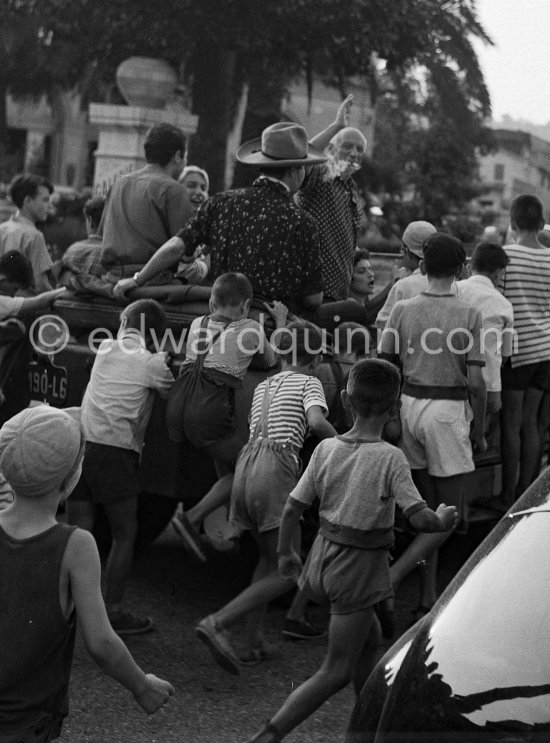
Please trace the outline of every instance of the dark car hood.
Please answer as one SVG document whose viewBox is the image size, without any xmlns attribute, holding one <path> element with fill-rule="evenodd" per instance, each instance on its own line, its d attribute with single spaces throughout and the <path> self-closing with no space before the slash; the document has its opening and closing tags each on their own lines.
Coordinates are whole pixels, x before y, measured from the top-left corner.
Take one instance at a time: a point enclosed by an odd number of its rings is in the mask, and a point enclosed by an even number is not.
<svg viewBox="0 0 550 743">
<path fill-rule="evenodd" d="M 548 468 L 517 502 L 473 554 L 449 585 L 430 614 L 408 631 L 385 655 L 368 678 L 354 711 L 346 739 L 347 743 L 418 743 L 425 741 L 473 743 L 550 741 L 550 472 Z"/>
</svg>

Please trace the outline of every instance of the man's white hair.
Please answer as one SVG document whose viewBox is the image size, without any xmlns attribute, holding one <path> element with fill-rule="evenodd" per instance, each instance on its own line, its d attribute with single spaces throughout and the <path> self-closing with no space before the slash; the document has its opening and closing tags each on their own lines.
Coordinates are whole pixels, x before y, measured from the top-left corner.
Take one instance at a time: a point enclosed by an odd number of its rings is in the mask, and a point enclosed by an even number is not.
<svg viewBox="0 0 550 743">
<path fill-rule="evenodd" d="M 338 132 L 331 140 L 329 145 L 338 146 L 351 134 L 359 136 L 363 142 L 366 151 L 367 145 L 367 141 L 365 137 L 362 132 L 358 129 L 353 127 L 345 127 Z"/>
</svg>

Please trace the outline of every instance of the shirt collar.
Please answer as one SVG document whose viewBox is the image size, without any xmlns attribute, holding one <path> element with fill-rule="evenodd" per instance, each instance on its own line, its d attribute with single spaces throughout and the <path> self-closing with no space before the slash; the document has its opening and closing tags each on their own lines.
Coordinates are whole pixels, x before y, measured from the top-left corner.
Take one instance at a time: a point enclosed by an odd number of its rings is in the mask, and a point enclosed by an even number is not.
<svg viewBox="0 0 550 743">
<path fill-rule="evenodd" d="M 23 215 L 20 210 L 17 210 L 15 214 L 12 216 L 12 220 L 28 225 L 36 229 L 36 225 L 30 220 Z"/>
<path fill-rule="evenodd" d="M 494 284 L 488 277 L 478 274 L 474 274 L 467 279 L 467 281 L 470 281 L 494 288 Z"/>
<path fill-rule="evenodd" d="M 267 181 L 267 182 L 275 184 L 277 186 L 282 187 L 290 196 L 290 190 L 287 184 L 278 179 L 271 176 L 265 175 L 260 175 L 253 184 L 258 184 L 259 182 L 263 182 Z"/>
<path fill-rule="evenodd" d="M 134 329 L 126 329 L 117 334 L 117 340 L 121 341 L 125 346 L 137 348 L 140 347 L 144 350 L 146 350 L 146 346 L 145 341 L 139 332 Z"/>
</svg>

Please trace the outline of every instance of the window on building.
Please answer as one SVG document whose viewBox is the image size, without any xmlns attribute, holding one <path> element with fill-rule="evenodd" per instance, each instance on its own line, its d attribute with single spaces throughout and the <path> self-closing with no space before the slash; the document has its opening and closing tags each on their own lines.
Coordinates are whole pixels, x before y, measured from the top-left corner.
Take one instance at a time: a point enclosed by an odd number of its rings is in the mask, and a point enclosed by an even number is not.
<svg viewBox="0 0 550 743">
<path fill-rule="evenodd" d="M 498 163 L 494 165 L 494 178 L 496 181 L 500 181 L 504 180 L 504 164 Z"/>
</svg>

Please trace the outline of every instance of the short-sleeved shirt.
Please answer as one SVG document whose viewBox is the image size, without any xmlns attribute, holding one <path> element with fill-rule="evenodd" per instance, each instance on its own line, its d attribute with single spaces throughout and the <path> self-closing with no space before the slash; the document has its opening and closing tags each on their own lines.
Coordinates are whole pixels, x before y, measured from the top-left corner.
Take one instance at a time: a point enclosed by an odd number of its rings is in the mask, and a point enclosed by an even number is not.
<svg viewBox="0 0 550 743">
<path fill-rule="evenodd" d="M 87 441 L 132 450 L 141 454 L 145 432 L 153 406 L 153 390 L 166 397 L 175 379 L 166 363 L 166 352 L 151 353 L 134 333 L 123 333 L 118 339 L 102 341 L 99 347 L 92 370 L 90 379 L 83 399 L 81 419 Z"/>
<path fill-rule="evenodd" d="M 467 364 L 485 365 L 484 355 L 481 349 L 481 334 L 482 324 L 481 313 L 452 294 L 439 295 L 423 292 L 417 297 L 397 302 L 392 309 L 387 325 L 382 334 L 380 342 L 381 354 L 386 358 L 398 357 L 401 364 L 404 381 L 403 393 L 413 397 L 436 399 L 468 399 Z"/>
<path fill-rule="evenodd" d="M 220 321 L 209 319 L 205 332 L 201 333 L 201 323 L 204 317 L 198 317 L 192 323 L 188 331 L 185 362 L 193 362 L 197 357 L 197 350 L 201 351 L 205 342 L 210 341 L 217 335 L 215 342 L 210 347 L 204 359 L 204 367 L 216 369 L 239 379 L 243 378 L 250 364 L 252 357 L 259 351 L 263 353 L 266 367 L 274 366 L 277 359 L 275 352 L 268 342 L 262 327 L 257 321 L 247 318 L 233 322 L 228 325 Z"/>
<path fill-rule="evenodd" d="M 503 246 L 510 260 L 506 268 L 503 278 L 499 284 L 499 288 L 512 305 L 514 314 L 514 324 L 518 339 L 517 351 L 511 357 L 512 368 L 548 360 L 550 355 L 550 249 L 543 247 L 536 249 L 517 244 Z"/>
<path fill-rule="evenodd" d="M 248 188 L 224 192 L 214 196 L 202 206 L 197 215 L 178 234 L 188 248 L 194 249 L 203 244 L 210 250 L 211 258 L 210 277 L 215 278 L 226 272 L 241 272 L 248 277 L 255 293 L 269 300 L 281 300 L 291 308 L 298 309 L 304 297 L 322 291 L 323 287 L 317 227 L 312 217 L 294 203 L 286 185 L 271 178 L 260 177 Z"/>
<path fill-rule="evenodd" d="M 495 287 L 488 277 L 476 274 L 467 279 L 457 282 L 457 289 L 460 298 L 468 304 L 476 308 L 481 312 L 483 331 L 482 338 L 486 364 L 483 372 L 488 392 L 497 392 L 501 390 L 500 370 L 503 356 L 511 356 L 513 348 L 513 332 L 514 318 L 512 305 Z"/>
<path fill-rule="evenodd" d="M 413 298 L 428 289 L 428 277 L 420 272 L 419 267 L 409 275 L 395 282 L 390 291 L 383 306 L 379 312 L 376 319 L 376 324 L 381 330 L 385 327 L 393 307 L 397 301 Z"/>
<path fill-rule="evenodd" d="M 146 264 L 159 247 L 178 232 L 194 213 L 189 203 L 185 186 L 165 173 L 159 166 L 148 164 L 144 168 L 118 178 L 114 183 L 108 196 L 100 228 L 103 240 L 102 263 L 105 268 L 122 265 L 134 265 L 138 266 Z"/>
<path fill-rule="evenodd" d="M 48 252 L 44 236 L 31 221 L 25 218 L 19 211 L 9 219 L 0 225 L 0 257 L 13 250 L 18 251 L 27 258 L 31 265 L 33 277 L 33 286 L 36 285 L 37 279 L 51 269 L 52 261 Z"/>
<path fill-rule="evenodd" d="M 0 320 L 4 320 L 10 317 L 14 317 L 18 315 L 23 305 L 24 299 L 23 297 L 15 297 L 0 295 Z"/>
<path fill-rule="evenodd" d="M 315 450 L 307 468 L 289 498 L 309 507 L 315 498 L 319 498 L 320 533 L 329 540 L 352 546 L 378 548 L 391 546 L 396 502 L 402 509 L 407 517 L 427 506 L 412 481 L 410 468 L 402 451 L 385 441 L 372 442 L 350 439 L 344 435 L 321 441 Z"/>
<path fill-rule="evenodd" d="M 319 380 L 314 377 L 296 372 L 284 371 L 260 383 L 255 389 L 252 404 L 250 416 L 250 438 L 252 439 L 261 414 L 265 386 L 269 383 L 270 393 L 275 389 L 275 385 L 279 384 L 277 391 L 270 404 L 268 419 L 268 436 L 270 440 L 292 445 L 298 449 L 302 448 L 308 426 L 307 411 L 314 406 L 320 406 L 324 411 L 328 412 L 325 398 L 322 386 Z"/>
<path fill-rule="evenodd" d="M 326 297 L 337 301 L 348 299 L 353 270 L 353 261 L 361 215 L 358 199 L 358 189 L 353 178 L 334 177 L 326 164 L 311 167 L 300 190 L 296 195 L 296 202 L 315 219 L 319 231 L 322 271 Z"/>
</svg>

